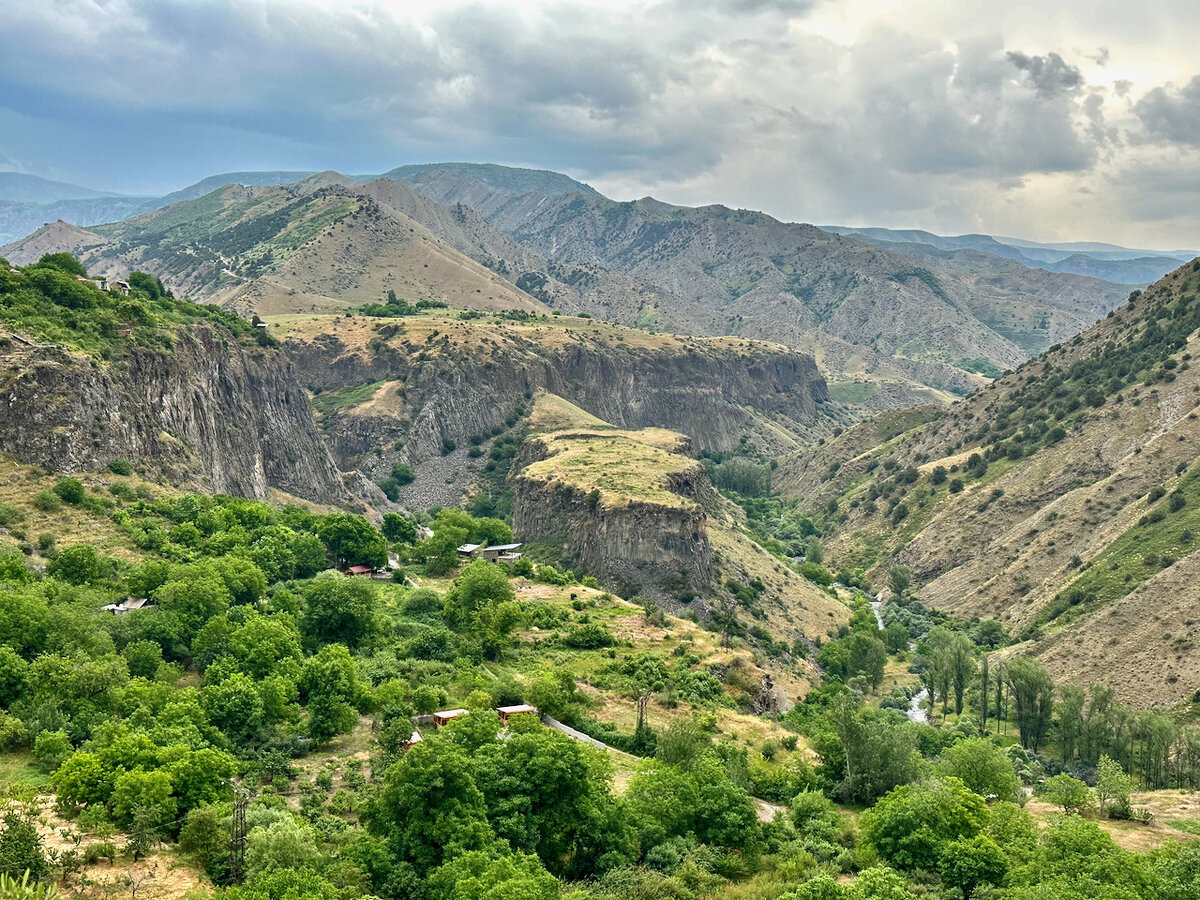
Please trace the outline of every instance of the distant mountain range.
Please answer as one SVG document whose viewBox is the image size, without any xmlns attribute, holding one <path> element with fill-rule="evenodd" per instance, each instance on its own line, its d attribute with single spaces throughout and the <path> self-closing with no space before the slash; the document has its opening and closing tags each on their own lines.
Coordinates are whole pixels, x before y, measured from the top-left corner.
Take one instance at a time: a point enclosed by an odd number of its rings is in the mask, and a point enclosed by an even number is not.
<svg viewBox="0 0 1200 900">
<path fill-rule="evenodd" d="M 554 308 L 651 330 L 768 339 L 811 353 L 829 377 L 834 398 L 867 409 L 950 399 L 1083 330 L 1125 299 L 1130 288 L 1093 277 L 1049 270 L 1026 255 L 1053 251 L 1073 260 L 1078 250 L 1031 245 L 1023 250 L 984 235 L 949 240 L 923 232 L 838 235 L 814 226 L 781 222 L 762 213 L 717 206 L 682 208 L 649 198 L 620 203 L 561 173 L 481 164 L 449 163 L 398 167 L 378 177 L 304 172 L 241 172 L 216 175 L 165 197 L 0 200 L 0 225 L 6 213 L 60 220 L 0 249 L 0 254 L 20 263 L 57 248 L 80 252 L 90 268 L 115 274 L 144 267 L 178 291 L 260 314 L 337 309 L 381 298 L 389 289 L 408 299 L 436 299 L 471 308 Z M 1142 263 L 1137 251 L 1105 247 L 1090 250 L 1098 263 L 1129 266 Z M 22 197 L 60 197 L 70 186 L 24 181 Z M 880 241 L 880 234 L 907 235 L 909 239 Z M 1128 261 L 1108 258 L 1123 252 L 1134 254 Z"/>
<path fill-rule="evenodd" d="M 821 226 L 823 230 L 840 235 L 848 235 L 882 248 L 913 255 L 936 255 L 931 252 L 979 251 L 1014 260 L 1032 268 L 1090 276 L 1117 283 L 1139 285 L 1154 281 L 1198 255 L 1200 251 L 1183 250 L 1161 251 L 1133 249 L 1099 242 L 1041 243 L 1022 239 L 978 234 L 943 236 L 920 230 L 900 230 L 872 227 Z"/>
</svg>

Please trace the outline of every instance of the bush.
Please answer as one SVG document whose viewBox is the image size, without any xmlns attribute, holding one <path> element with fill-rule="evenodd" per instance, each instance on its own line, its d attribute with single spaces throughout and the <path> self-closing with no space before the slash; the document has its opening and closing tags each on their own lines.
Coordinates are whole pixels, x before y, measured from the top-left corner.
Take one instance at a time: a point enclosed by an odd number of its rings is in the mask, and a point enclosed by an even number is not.
<svg viewBox="0 0 1200 900">
<path fill-rule="evenodd" d="M 46 512 L 51 512 L 56 511 L 62 508 L 62 499 L 54 492 L 49 490 L 45 490 L 38 493 L 35 498 L 35 504 L 39 510 Z"/>
<path fill-rule="evenodd" d="M 42 731 L 34 741 L 33 755 L 35 760 L 43 771 L 48 773 L 56 771 L 74 750 L 67 734 L 62 731 Z"/>
<path fill-rule="evenodd" d="M 833 580 L 833 576 L 823 567 L 818 564 L 810 562 L 805 562 L 799 566 L 799 571 L 801 575 L 810 581 L 823 586 L 828 586 L 832 584 Z"/>
<path fill-rule="evenodd" d="M 116 475 L 129 476 L 133 473 L 132 465 L 127 459 L 115 459 L 109 465 L 109 470 Z"/>
<path fill-rule="evenodd" d="M 18 525 L 25 520 L 25 514 L 19 509 L 10 505 L 0 503 L 0 527 L 8 528 L 14 525 Z"/>
<path fill-rule="evenodd" d="M 66 477 L 59 480 L 53 489 L 55 494 L 65 502 L 75 505 L 82 503 L 86 495 L 85 489 L 81 481 L 70 477 Z"/>
</svg>

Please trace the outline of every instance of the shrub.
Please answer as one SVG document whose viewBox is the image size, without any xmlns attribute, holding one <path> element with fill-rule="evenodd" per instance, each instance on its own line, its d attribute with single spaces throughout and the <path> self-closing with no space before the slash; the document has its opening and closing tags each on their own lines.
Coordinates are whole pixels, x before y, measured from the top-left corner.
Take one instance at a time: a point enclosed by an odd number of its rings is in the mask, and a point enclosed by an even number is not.
<svg viewBox="0 0 1200 900">
<path fill-rule="evenodd" d="M 810 562 L 805 562 L 799 566 L 799 571 L 801 575 L 810 581 L 823 586 L 828 586 L 832 584 L 833 580 L 833 576 L 823 567 L 818 564 Z"/>
<path fill-rule="evenodd" d="M 564 644 L 575 649 L 597 649 L 616 645 L 616 639 L 607 629 L 602 626 L 594 624 L 586 624 L 571 629 L 563 640 Z"/>
<path fill-rule="evenodd" d="M 19 508 L 6 504 L 0 503 L 0 527 L 7 528 L 14 525 L 18 525 L 25 520 L 25 515 Z"/>
<path fill-rule="evenodd" d="M 132 475 L 133 470 L 132 465 L 128 460 L 119 458 L 112 461 L 108 467 L 111 472 L 118 475 L 127 476 Z"/>
<path fill-rule="evenodd" d="M 39 510 L 46 512 L 51 512 L 56 511 L 62 508 L 62 499 L 54 492 L 49 490 L 45 490 L 38 493 L 35 498 L 35 504 Z"/>
<path fill-rule="evenodd" d="M 74 750 L 67 734 L 62 731 L 42 731 L 36 738 L 34 743 L 33 754 L 35 760 L 43 771 L 48 773 L 56 771 Z"/>
<path fill-rule="evenodd" d="M 59 480 L 54 487 L 54 493 L 65 502 L 75 505 L 82 503 L 86 495 L 85 489 L 81 481 L 70 477 L 66 477 Z"/>
</svg>

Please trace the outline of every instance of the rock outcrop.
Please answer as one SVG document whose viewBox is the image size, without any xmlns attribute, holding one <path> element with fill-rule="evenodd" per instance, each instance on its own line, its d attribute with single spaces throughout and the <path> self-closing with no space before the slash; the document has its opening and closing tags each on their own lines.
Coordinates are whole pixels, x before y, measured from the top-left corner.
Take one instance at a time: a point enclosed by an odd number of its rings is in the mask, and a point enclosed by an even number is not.
<svg viewBox="0 0 1200 900">
<path fill-rule="evenodd" d="M 656 599 L 676 608 L 686 599 L 708 595 L 713 583 L 713 554 L 708 535 L 708 518 L 705 507 L 718 500 L 698 461 L 657 448 L 648 460 L 636 459 L 638 433 L 562 432 L 531 437 L 523 446 L 514 477 L 513 532 L 544 544 L 622 593 Z M 553 458 L 572 444 L 584 443 L 584 454 L 593 454 L 586 445 L 599 441 L 628 443 L 630 451 L 625 457 L 651 485 L 646 489 L 621 495 L 613 492 L 605 481 L 613 467 L 602 458 L 597 466 L 608 471 L 582 472 L 579 478 L 556 471 Z"/>
<path fill-rule="evenodd" d="M 405 460 L 415 466 L 440 454 L 448 441 L 461 445 L 471 437 L 505 426 L 515 406 L 542 390 L 558 395 L 619 428 L 664 427 L 687 434 L 698 451 L 734 449 L 744 435 L 767 452 L 783 452 L 835 429 L 826 386 L 811 357 L 778 345 L 734 339 L 695 339 L 646 334 L 580 320 L 571 325 L 535 326 L 421 319 L 405 321 L 401 333 L 382 341 L 376 336 L 392 326 L 360 317 L 339 320 L 334 334 L 293 335 L 286 346 L 306 386 L 317 392 L 339 391 L 379 382 L 380 392 L 370 403 L 348 406 L 325 420 L 325 429 L 341 467 L 352 468 L 375 446 L 389 447 L 403 433 Z"/>
<path fill-rule="evenodd" d="M 316 502 L 338 502 L 348 493 L 314 423 L 308 399 L 284 357 L 278 351 L 239 345 L 228 333 L 202 324 L 165 333 L 160 348 L 132 346 L 127 357 L 108 363 L 55 346 L 41 346 L 16 336 L 0 337 L 0 453 L 59 472 L 101 470 L 114 460 L 125 457 L 173 484 L 261 499 L 273 488 Z"/>
</svg>

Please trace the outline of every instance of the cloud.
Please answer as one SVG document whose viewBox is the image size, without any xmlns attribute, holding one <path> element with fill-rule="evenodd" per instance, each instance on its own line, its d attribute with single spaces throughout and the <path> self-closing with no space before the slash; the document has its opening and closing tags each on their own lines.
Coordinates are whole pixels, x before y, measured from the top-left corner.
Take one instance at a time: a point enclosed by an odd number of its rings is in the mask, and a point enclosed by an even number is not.
<svg viewBox="0 0 1200 900">
<path fill-rule="evenodd" d="M 1057 53 L 1052 52 L 1045 55 L 1030 55 L 1017 51 L 1010 51 L 1006 54 L 1008 60 L 1018 69 L 1024 72 L 1039 94 L 1050 97 L 1063 93 L 1071 93 L 1081 88 L 1085 81 L 1079 68 L 1069 64 Z"/>
<path fill-rule="evenodd" d="M 1163 0 L 1134 21 L 1083 0 L 1061 0 L 1053 17 L 981 0 L 947 6 L 937 0 L 529 0 L 417 3 L 357 0 L 41 0 L 4 9 L 0 48 L 0 154 L 71 180 L 130 190 L 165 190 L 216 171 L 261 167 L 382 171 L 404 162 L 472 159 L 561 169 L 622 197 L 650 194 L 679 203 L 717 202 L 764 209 L 783 218 L 1030 233 L 1027 211 L 1044 237 L 1097 223 L 1147 236 L 1149 219 L 1100 202 L 1119 196 L 1109 179 L 1150 164 L 1139 149 L 1149 141 L 1195 147 L 1200 138 L 1200 106 L 1189 40 L 1168 23 L 1197 18 L 1188 0 Z M 1198 214 L 1176 215 L 1161 196 L 1163 228 L 1188 223 L 1200 242 Z M 1175 203 L 1200 209 L 1190 192 Z"/>
<path fill-rule="evenodd" d="M 1200 147 L 1200 76 L 1196 76 L 1180 89 L 1172 85 L 1157 87 L 1150 91 L 1137 102 L 1134 108 L 1138 117 L 1144 125 L 1150 139 L 1171 141 L 1192 146 Z"/>
</svg>

